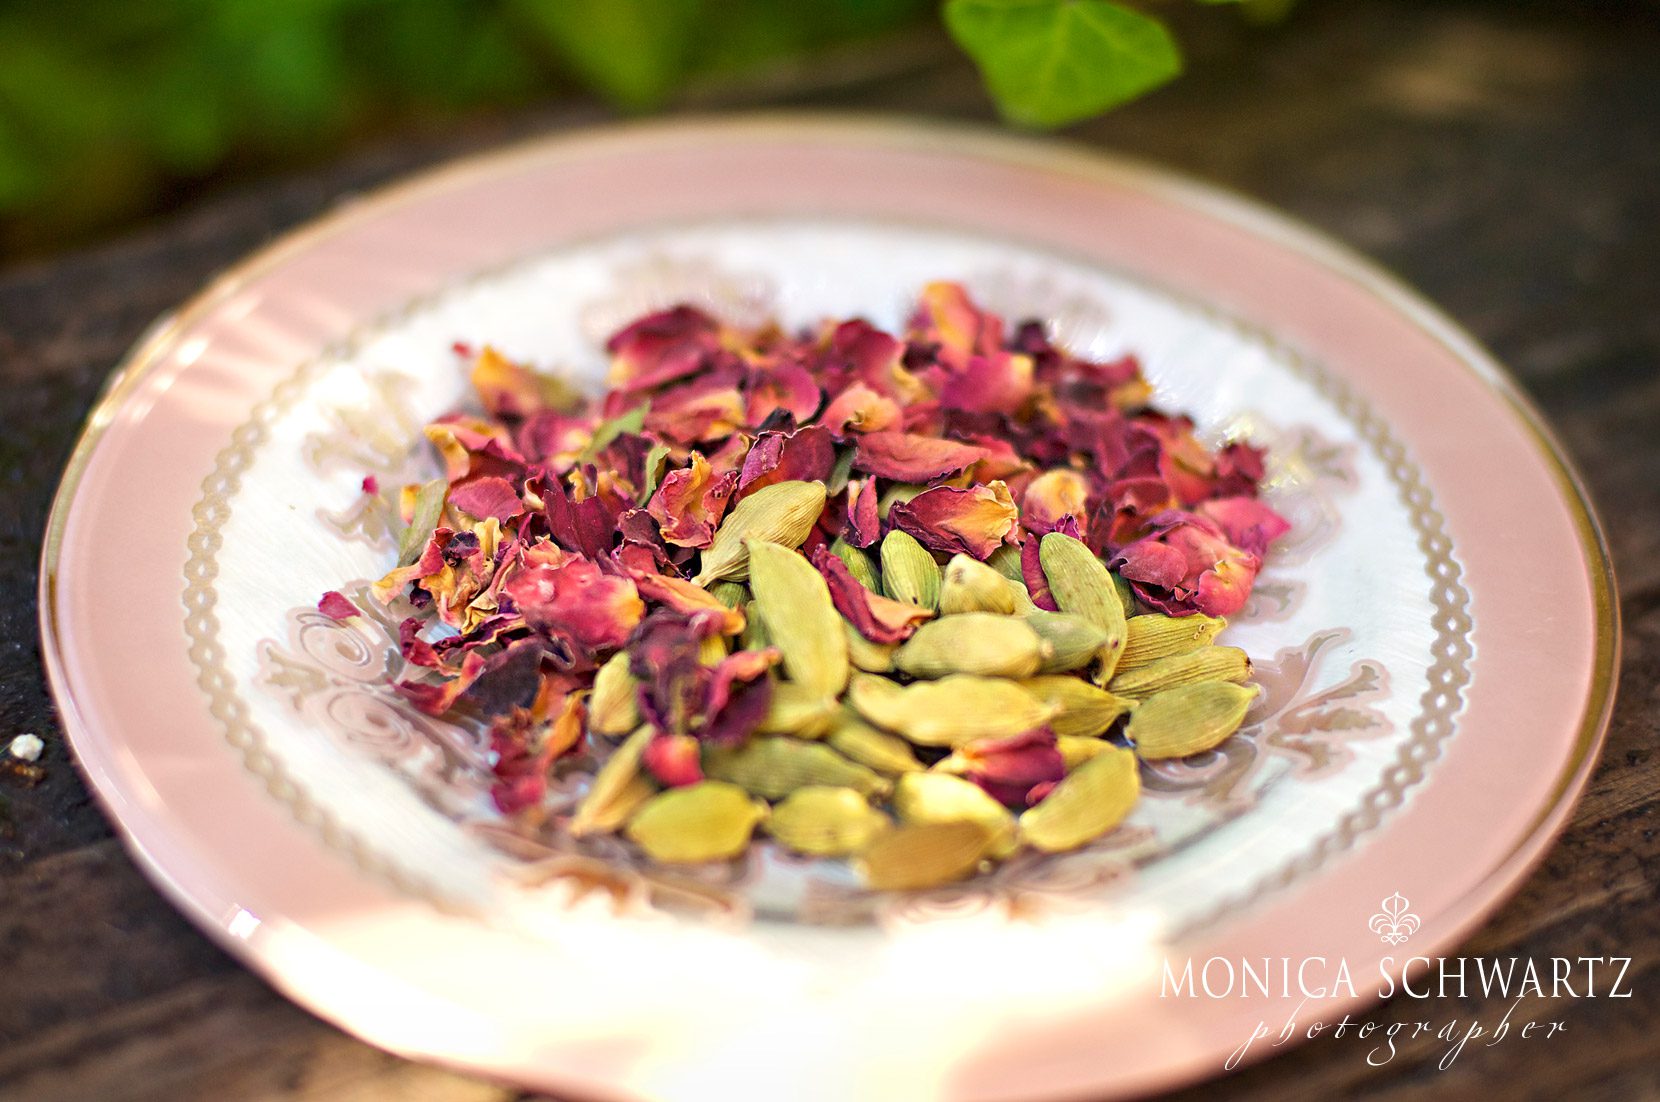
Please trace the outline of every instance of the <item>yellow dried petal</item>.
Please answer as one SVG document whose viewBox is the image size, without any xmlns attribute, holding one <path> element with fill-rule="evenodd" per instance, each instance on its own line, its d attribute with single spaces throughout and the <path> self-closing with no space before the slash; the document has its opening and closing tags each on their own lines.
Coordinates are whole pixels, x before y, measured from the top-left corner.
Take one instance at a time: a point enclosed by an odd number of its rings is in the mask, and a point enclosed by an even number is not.
<svg viewBox="0 0 1660 1102">
<path fill-rule="evenodd" d="M 698 659 L 701 665 L 712 667 L 716 666 L 728 656 L 727 640 L 718 634 L 703 638 L 699 643 L 699 650 Z"/>
</svg>

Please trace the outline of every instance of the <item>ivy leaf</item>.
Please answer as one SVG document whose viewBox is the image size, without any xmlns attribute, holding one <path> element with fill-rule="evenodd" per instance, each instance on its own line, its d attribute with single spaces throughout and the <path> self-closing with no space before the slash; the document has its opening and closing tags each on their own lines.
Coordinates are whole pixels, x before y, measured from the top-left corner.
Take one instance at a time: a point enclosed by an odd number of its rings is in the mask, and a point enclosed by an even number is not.
<svg viewBox="0 0 1660 1102">
<path fill-rule="evenodd" d="M 512 0 L 510 8 L 522 16 L 579 77 L 625 109 L 638 110 L 656 106 L 680 83 L 688 63 L 687 53 L 701 12 L 701 0 Z"/>
<path fill-rule="evenodd" d="M 1156 88 L 1181 73 L 1181 53 L 1161 22 L 1107 0 L 947 0 L 944 19 L 954 39 L 975 60 L 1002 113 L 1012 121 L 1031 126 L 1054 127 L 1087 118 Z"/>
</svg>

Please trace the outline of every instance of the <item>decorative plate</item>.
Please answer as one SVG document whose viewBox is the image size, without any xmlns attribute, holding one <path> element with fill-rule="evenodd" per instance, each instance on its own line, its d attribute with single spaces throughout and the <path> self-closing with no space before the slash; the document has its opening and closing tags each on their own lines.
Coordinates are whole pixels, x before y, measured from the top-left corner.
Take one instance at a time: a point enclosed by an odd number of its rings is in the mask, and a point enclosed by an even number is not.
<svg viewBox="0 0 1660 1102">
<path fill-rule="evenodd" d="M 1333 988 L 1305 1001 L 1172 993 L 1169 974 L 1191 961 L 1340 958 L 1357 977 L 1452 949 L 1524 875 L 1551 840 L 1593 764 L 1611 700 L 1617 633 L 1606 554 L 1583 494 L 1545 430 L 1500 370 L 1444 317 L 1358 258 L 1261 208 L 1169 175 L 1059 146 L 904 122 L 765 118 L 631 127 L 530 144 L 440 170 L 351 204 L 249 259 L 154 329 L 118 373 L 73 458 L 51 520 L 40 602 L 49 671 L 79 762 L 150 876 L 199 925 L 297 1001 L 381 1046 L 549 1089 L 604 1097 L 1033 1098 L 1130 1094 L 1214 1073 L 1265 1016 L 1329 1017 L 1375 996 Z M 464 399 L 452 342 L 484 343 L 597 387 L 605 333 L 640 311 L 689 298 L 729 316 L 864 316 L 891 326 L 922 283 L 956 278 L 995 311 L 1056 319 L 1061 339 L 1094 357 L 1137 351 L 1164 404 L 1192 412 L 1210 439 L 1242 436 L 1270 447 L 1269 501 L 1295 523 L 1228 638 L 1257 657 L 1262 694 L 1242 733 L 1217 752 L 1147 771 L 1147 795 L 1126 827 L 1073 856 L 1019 861 L 953 890 L 874 896 L 831 868 L 765 850 L 704 875 L 664 874 L 615 851 L 525 843 L 491 811 L 480 732 L 418 714 L 389 689 L 397 616 L 337 623 L 314 611 L 320 592 L 383 572 L 392 529 L 357 482 L 429 477 L 418 426 Z"/>
</svg>

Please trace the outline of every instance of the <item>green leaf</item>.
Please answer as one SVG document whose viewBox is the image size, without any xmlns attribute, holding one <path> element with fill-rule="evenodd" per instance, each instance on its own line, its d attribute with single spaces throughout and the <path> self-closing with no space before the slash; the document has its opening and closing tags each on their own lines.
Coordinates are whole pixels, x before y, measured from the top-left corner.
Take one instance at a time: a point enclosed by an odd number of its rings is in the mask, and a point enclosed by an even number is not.
<svg viewBox="0 0 1660 1102">
<path fill-rule="evenodd" d="M 447 491 L 447 482 L 443 477 L 424 484 L 417 494 L 411 523 L 400 537 L 398 565 L 403 566 L 411 565 L 418 559 L 435 529 L 443 507 Z"/>
<path fill-rule="evenodd" d="M 688 52 L 701 13 L 701 0 L 512 0 L 510 7 L 532 25 L 570 68 L 618 105 L 634 111 L 659 105 L 679 83 L 688 65 Z"/>
<path fill-rule="evenodd" d="M 648 405 L 642 404 L 597 426 L 589 443 L 578 457 L 579 464 L 590 462 L 611 443 L 623 434 L 637 434 L 642 431 Z"/>
<path fill-rule="evenodd" d="M 953 37 L 978 65 L 1003 114 L 1013 122 L 1052 128 L 1098 114 L 1169 81 L 1181 72 L 1181 54 L 1166 28 L 1159 21 L 1105 0 L 949 0 L 944 10 L 945 22 Z"/>
<path fill-rule="evenodd" d="M 660 443 L 655 445 L 648 451 L 643 464 L 645 472 L 645 485 L 639 496 L 639 504 L 644 505 L 656 491 L 665 475 L 667 463 L 671 450 L 665 445 Z"/>
</svg>

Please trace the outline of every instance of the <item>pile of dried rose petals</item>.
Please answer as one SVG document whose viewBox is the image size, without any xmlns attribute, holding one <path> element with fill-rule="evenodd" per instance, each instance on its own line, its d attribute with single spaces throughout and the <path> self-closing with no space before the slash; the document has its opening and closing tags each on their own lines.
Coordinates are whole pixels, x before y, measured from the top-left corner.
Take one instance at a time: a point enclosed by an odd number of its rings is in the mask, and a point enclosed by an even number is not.
<svg viewBox="0 0 1660 1102">
<path fill-rule="evenodd" d="M 442 479 L 400 492 L 405 533 L 399 564 L 372 588 L 377 600 L 409 599 L 418 611 L 399 631 L 408 670 L 397 688 L 432 715 L 457 709 L 488 718 L 497 761 L 494 799 L 503 812 L 535 818 L 559 759 L 610 744 L 588 729 L 589 695 L 602 664 L 625 652 L 639 722 L 653 730 L 639 757 L 660 788 L 701 781 L 700 753 L 744 746 L 773 708 L 779 651 L 746 634 L 744 609 L 717 597 L 723 577 L 708 562 L 724 521 L 766 486 L 821 483 L 824 501 L 797 549 L 823 573 L 837 608 L 867 643 L 892 648 L 926 618 L 912 605 L 860 589 L 840 550 L 877 548 L 888 532 L 905 532 L 941 562 L 958 555 L 999 565 L 1041 609 L 1056 609 L 1039 556 L 1040 537 L 1055 531 L 1079 539 L 1127 584 L 1142 612 L 1224 618 L 1245 605 L 1266 548 L 1289 525 L 1256 497 L 1264 455 L 1244 442 L 1212 451 L 1196 440 L 1191 420 L 1156 410 L 1134 357 L 1092 363 L 1054 345 L 1036 320 L 1009 329 L 952 282 L 927 285 L 901 336 L 854 318 L 793 334 L 774 324 L 738 329 L 686 304 L 640 318 L 609 339 L 610 390 L 591 401 L 489 349 L 467 354 L 483 414 L 452 412 L 425 429 L 445 467 Z M 356 610 L 334 592 L 319 607 L 342 619 Z M 1003 800 L 996 776 L 983 785 Z"/>
</svg>

